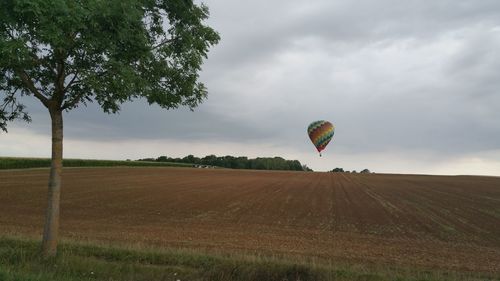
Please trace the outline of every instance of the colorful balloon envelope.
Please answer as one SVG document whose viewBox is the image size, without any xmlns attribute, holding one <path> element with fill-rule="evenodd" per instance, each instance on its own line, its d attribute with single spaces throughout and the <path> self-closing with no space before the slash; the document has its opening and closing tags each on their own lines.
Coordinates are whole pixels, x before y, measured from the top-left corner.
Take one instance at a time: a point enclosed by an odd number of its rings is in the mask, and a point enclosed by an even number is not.
<svg viewBox="0 0 500 281">
<path fill-rule="evenodd" d="M 331 140 L 334 134 L 334 128 L 333 124 L 327 121 L 323 120 L 319 120 L 311 123 L 307 129 L 309 137 L 314 145 L 321 156 L 321 151 L 325 149 L 328 144 Z"/>
</svg>

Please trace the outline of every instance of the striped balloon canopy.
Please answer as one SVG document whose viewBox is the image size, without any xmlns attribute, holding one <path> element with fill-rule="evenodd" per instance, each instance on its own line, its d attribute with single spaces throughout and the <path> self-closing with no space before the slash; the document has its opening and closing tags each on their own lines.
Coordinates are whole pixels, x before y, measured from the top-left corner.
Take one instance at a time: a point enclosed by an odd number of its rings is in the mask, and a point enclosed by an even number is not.
<svg viewBox="0 0 500 281">
<path fill-rule="evenodd" d="M 307 129 L 309 137 L 321 156 L 321 151 L 325 149 L 328 144 L 331 140 L 334 134 L 334 126 L 329 122 L 324 120 L 320 120 L 311 123 Z"/>
</svg>

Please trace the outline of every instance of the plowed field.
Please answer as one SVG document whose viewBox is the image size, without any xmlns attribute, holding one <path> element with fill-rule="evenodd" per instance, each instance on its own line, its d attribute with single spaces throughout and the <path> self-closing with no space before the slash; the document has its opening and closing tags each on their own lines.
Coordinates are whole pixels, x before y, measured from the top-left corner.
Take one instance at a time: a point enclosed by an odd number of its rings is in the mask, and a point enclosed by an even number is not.
<svg viewBox="0 0 500 281">
<path fill-rule="evenodd" d="M 170 168 L 70 168 L 64 170 L 63 183 L 61 223 L 63 237 L 71 239 L 145 244 L 155 246 L 191 248 L 222 252 L 312 258 L 343 263 L 396 265 L 423 268 L 500 273 L 500 177 L 440 176 L 280 172 Z M 48 169 L 0 171 L 0 233 L 32 235 L 41 235 L 47 190 Z"/>
</svg>

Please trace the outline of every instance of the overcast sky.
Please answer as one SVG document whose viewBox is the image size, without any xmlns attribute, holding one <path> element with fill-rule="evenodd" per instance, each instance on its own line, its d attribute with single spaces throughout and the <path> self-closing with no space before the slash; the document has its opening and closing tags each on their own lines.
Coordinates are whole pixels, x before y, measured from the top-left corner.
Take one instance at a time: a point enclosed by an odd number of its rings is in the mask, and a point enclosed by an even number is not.
<svg viewBox="0 0 500 281">
<path fill-rule="evenodd" d="M 208 23 L 221 34 L 221 42 L 210 51 L 201 76 L 209 91 L 208 99 L 193 112 L 185 109 L 166 111 L 141 101 L 124 105 L 119 115 L 104 115 L 95 104 L 67 113 L 65 117 L 65 157 L 116 159 L 155 157 L 162 155 L 177 157 L 192 154 L 201 157 L 209 154 L 243 156 L 279 156 L 298 160 L 316 170 L 329 170 L 337 167 L 360 170 L 366 168 L 378 172 L 407 173 L 500 175 L 500 0 L 437 0 L 293 1 L 254 1 L 210 0 L 203 2 L 210 8 L 211 16 Z M 18 122 L 10 124 L 9 133 L 0 135 L 0 155 L 50 157 L 49 115 L 40 105 L 33 102 L 28 104 L 34 120 L 31 124 Z M 306 128 L 310 122 L 322 119 L 331 121 L 336 127 L 335 136 L 320 158 L 308 138 Z"/>
</svg>

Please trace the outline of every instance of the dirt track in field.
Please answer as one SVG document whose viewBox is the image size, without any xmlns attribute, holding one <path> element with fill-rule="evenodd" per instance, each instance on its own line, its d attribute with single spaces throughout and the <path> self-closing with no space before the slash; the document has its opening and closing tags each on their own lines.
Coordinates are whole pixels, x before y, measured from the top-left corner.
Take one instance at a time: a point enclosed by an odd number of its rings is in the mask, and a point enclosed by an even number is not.
<svg viewBox="0 0 500 281">
<path fill-rule="evenodd" d="M 461 176 L 454 177 L 409 175 L 355 174 L 188 169 L 182 168 L 71 168 L 64 171 L 62 201 L 62 234 L 65 238 L 145 244 L 156 246 L 192 248 L 222 252 L 304 257 L 360 264 L 381 264 L 452 270 L 500 273 L 500 178 Z M 33 170 L 0 171 L 0 233 L 35 235 L 41 235 L 46 198 L 47 169 Z"/>
</svg>

